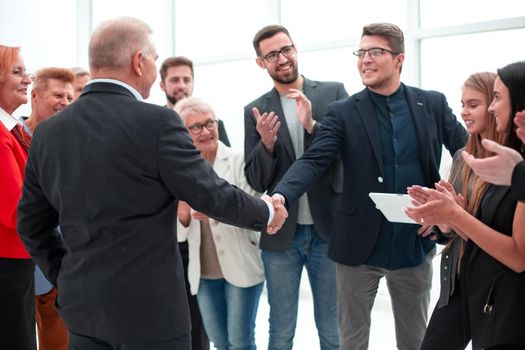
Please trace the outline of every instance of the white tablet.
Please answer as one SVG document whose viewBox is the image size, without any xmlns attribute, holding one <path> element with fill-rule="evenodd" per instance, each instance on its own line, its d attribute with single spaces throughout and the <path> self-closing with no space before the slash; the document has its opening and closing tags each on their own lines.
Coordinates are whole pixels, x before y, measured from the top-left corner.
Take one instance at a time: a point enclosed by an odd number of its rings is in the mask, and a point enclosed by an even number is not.
<svg viewBox="0 0 525 350">
<path fill-rule="evenodd" d="M 378 193 L 372 192 L 369 195 L 376 205 L 376 208 L 380 210 L 383 214 L 390 222 L 401 223 L 411 223 L 415 224 L 416 222 L 412 219 L 406 215 L 403 209 L 406 207 L 412 207 L 411 198 L 408 194 L 382 193 Z"/>
</svg>

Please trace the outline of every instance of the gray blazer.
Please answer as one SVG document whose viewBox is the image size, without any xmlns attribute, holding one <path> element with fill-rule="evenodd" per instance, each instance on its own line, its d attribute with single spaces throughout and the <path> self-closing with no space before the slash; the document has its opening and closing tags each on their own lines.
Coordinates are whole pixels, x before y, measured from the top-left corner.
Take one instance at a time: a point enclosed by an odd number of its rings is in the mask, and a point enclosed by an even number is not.
<svg viewBox="0 0 525 350">
<path fill-rule="evenodd" d="M 256 190 L 260 192 L 271 192 L 284 174 L 296 159 L 295 153 L 278 92 L 274 88 L 249 104 L 244 109 L 245 135 L 245 173 L 249 184 Z M 335 210 L 342 190 L 342 170 L 340 161 L 336 160 L 329 167 L 308 190 L 308 199 L 315 227 L 320 236 L 328 241 L 334 217 Z M 312 81 L 304 78 L 303 92 L 311 102 L 313 118 L 316 122 L 314 131 L 312 135 L 304 131 L 305 149 L 307 149 L 316 136 L 318 131 L 322 124 L 326 108 L 329 103 L 342 99 L 348 96 L 343 84 L 335 82 L 324 82 Z M 267 250 L 282 251 L 287 250 L 293 239 L 296 227 L 298 214 L 298 203 L 290 203 L 287 220 L 278 234 L 271 236 L 263 232 L 261 238 L 260 247 Z M 274 154 L 269 156 L 262 144 L 260 136 L 256 129 L 256 122 L 252 112 L 252 107 L 257 107 L 261 113 L 274 111 L 278 116 L 281 124 L 277 137 Z"/>
</svg>

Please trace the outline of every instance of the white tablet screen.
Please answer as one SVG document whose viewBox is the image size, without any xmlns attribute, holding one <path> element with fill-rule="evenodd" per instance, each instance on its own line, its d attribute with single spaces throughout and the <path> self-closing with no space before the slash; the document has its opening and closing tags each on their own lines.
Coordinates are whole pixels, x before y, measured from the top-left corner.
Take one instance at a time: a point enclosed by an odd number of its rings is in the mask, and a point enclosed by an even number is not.
<svg viewBox="0 0 525 350">
<path fill-rule="evenodd" d="M 390 222 L 403 223 L 417 223 L 406 215 L 403 209 L 406 207 L 410 207 L 414 205 L 411 202 L 411 197 L 407 194 L 384 193 L 380 193 L 371 192 L 369 195 L 376 205 L 376 208 L 380 210 L 383 214 Z"/>
</svg>

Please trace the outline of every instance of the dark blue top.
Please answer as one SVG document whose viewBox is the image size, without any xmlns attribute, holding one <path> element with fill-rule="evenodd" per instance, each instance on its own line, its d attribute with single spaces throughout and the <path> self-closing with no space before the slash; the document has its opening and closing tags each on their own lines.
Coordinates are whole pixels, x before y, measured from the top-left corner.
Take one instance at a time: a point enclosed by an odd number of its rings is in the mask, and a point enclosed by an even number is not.
<svg viewBox="0 0 525 350">
<path fill-rule="evenodd" d="M 401 84 L 399 89 L 391 96 L 383 96 L 368 90 L 374 104 L 379 127 L 384 174 L 385 193 L 406 193 L 407 187 L 416 184 L 424 186 L 425 182 L 420 157 L 420 150 L 412 115 L 404 92 L 404 88 Z M 384 268 L 392 270 L 420 265 L 429 251 L 435 246 L 434 242 L 427 239 L 423 239 L 416 233 L 420 225 L 391 223 L 383 216 L 380 232 L 374 248 L 366 263 L 368 265 Z"/>
</svg>

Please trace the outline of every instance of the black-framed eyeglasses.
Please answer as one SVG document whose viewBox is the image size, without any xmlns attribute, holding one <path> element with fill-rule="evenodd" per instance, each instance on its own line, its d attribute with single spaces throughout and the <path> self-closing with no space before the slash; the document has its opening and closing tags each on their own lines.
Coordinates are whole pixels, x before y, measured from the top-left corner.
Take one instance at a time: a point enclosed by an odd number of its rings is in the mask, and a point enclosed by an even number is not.
<svg viewBox="0 0 525 350">
<path fill-rule="evenodd" d="M 34 76 L 33 74 L 21 69 L 15 69 L 10 73 L 13 75 L 19 77 L 23 79 L 27 79 L 26 78 L 32 81 L 34 80 Z"/>
<path fill-rule="evenodd" d="M 203 123 L 196 123 L 188 127 L 188 128 L 193 135 L 197 135 L 201 133 L 204 126 L 208 131 L 212 131 L 216 129 L 217 129 L 218 124 L 217 120 L 212 119 L 208 119 Z"/>
<path fill-rule="evenodd" d="M 273 51 L 261 57 L 268 62 L 273 63 L 277 62 L 279 58 L 280 54 L 282 54 L 287 58 L 291 57 L 295 52 L 295 47 L 293 43 L 292 45 L 288 45 L 281 48 L 281 49 L 277 51 Z"/>
<path fill-rule="evenodd" d="M 387 52 L 393 55 L 398 55 L 399 53 L 390 50 L 385 48 L 374 47 L 366 50 L 364 49 L 360 49 L 353 52 L 354 55 L 361 59 L 364 58 L 367 52 L 371 58 L 377 58 L 382 56 Z"/>
</svg>

